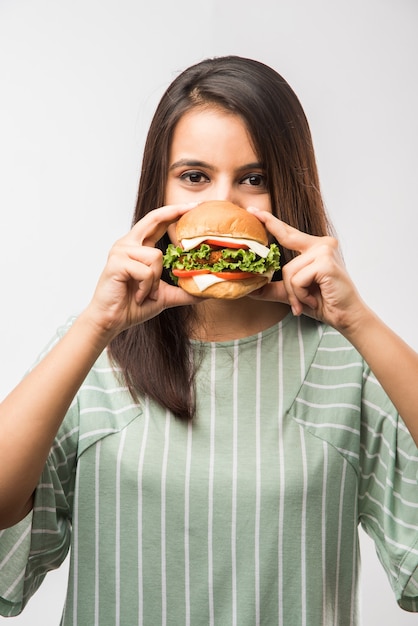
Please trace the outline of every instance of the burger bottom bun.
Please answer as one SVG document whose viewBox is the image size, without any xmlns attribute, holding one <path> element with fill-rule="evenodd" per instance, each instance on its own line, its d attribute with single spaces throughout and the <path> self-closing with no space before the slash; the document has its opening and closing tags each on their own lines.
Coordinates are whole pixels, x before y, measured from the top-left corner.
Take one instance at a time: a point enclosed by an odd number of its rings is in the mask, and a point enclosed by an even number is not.
<svg viewBox="0 0 418 626">
<path fill-rule="evenodd" d="M 272 274 L 270 273 L 263 275 L 254 275 L 254 277 L 241 280 L 234 280 L 218 282 L 212 285 L 203 291 L 198 288 L 192 277 L 178 279 L 178 286 L 187 292 L 195 296 L 205 298 L 232 299 L 236 299 L 241 298 L 262 287 L 270 281 Z"/>
</svg>

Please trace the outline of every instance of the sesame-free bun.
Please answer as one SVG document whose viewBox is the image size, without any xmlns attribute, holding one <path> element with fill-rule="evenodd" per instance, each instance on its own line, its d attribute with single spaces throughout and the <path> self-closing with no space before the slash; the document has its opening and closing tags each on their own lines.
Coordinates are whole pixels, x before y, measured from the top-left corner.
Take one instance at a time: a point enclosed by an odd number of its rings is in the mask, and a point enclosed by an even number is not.
<svg viewBox="0 0 418 626">
<path fill-rule="evenodd" d="M 262 223 L 253 215 L 242 208 L 228 201 L 207 201 L 200 204 L 183 215 L 176 224 L 176 236 L 179 241 L 202 236 L 226 236 L 250 239 L 268 246 L 268 235 Z M 192 277 L 178 278 L 178 285 L 187 292 L 193 295 L 204 298 L 235 299 L 241 298 L 269 283 L 272 277 L 272 271 L 262 275 L 255 274 L 248 278 L 222 281 L 216 283 L 201 291 Z"/>
<path fill-rule="evenodd" d="M 228 201 L 206 201 L 198 205 L 183 215 L 178 221 L 176 227 L 176 235 L 178 240 L 186 239 L 204 235 L 240 237 L 254 240 L 264 245 L 268 245 L 268 235 L 263 225 L 255 216 L 244 209 Z"/>
</svg>

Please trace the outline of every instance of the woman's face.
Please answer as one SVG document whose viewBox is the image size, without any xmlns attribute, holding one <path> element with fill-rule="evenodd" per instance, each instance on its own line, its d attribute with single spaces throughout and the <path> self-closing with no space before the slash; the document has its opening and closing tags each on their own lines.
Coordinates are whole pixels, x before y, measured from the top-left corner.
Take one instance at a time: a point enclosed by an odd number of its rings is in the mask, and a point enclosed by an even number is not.
<svg viewBox="0 0 418 626">
<path fill-rule="evenodd" d="M 220 108 L 196 108 L 186 112 L 176 125 L 169 155 L 168 173 L 164 204 L 168 205 L 211 200 L 227 200 L 244 208 L 251 206 L 271 212 L 271 203 L 263 166 L 255 152 L 247 129 L 240 116 L 225 111 Z M 173 240 L 174 229 L 172 225 L 169 230 L 170 239 Z"/>
</svg>

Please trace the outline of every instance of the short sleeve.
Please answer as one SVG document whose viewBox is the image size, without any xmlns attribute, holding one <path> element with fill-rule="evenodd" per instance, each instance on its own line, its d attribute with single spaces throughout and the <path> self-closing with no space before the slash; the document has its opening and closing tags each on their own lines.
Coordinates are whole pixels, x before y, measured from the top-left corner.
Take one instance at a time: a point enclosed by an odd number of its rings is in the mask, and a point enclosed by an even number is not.
<svg viewBox="0 0 418 626">
<path fill-rule="evenodd" d="M 399 605 L 405 610 L 418 612 L 418 449 L 404 423 L 371 372 L 367 369 L 364 376 L 362 407 L 359 492 L 359 515 L 362 526 L 375 542 L 377 553 L 387 574 Z"/>
<path fill-rule="evenodd" d="M 59 567 L 67 555 L 70 543 L 72 508 L 74 493 L 75 469 L 78 440 L 78 411 L 77 400 L 74 400 L 56 437 L 36 489 L 33 509 L 24 519 L 14 526 L 0 532 L 0 614 L 4 616 L 14 616 L 21 612 L 34 592 L 38 589 L 48 571 Z"/>
</svg>

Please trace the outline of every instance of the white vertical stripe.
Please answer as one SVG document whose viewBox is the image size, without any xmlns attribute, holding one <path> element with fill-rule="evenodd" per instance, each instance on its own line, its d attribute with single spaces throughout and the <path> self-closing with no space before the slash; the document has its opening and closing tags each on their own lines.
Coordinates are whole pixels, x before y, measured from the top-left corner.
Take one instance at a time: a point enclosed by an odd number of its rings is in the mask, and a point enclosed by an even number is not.
<svg viewBox="0 0 418 626">
<path fill-rule="evenodd" d="M 322 582 L 323 604 L 323 618 L 322 616 L 323 623 L 328 623 L 327 608 L 328 605 L 326 596 L 327 590 L 326 554 L 327 540 L 327 528 L 326 524 L 327 516 L 327 488 L 328 466 L 328 445 L 324 440 L 323 445 L 323 456 L 324 462 L 323 471 L 322 494 Z"/>
<path fill-rule="evenodd" d="M 143 483 L 143 471 L 149 424 L 149 399 L 146 397 L 144 404 L 144 428 L 139 457 L 137 481 L 138 485 L 138 562 L 138 624 L 143 624 L 143 554 L 142 550 L 143 546 L 143 531 L 142 527 L 143 515 L 143 493 L 142 489 Z"/>
<path fill-rule="evenodd" d="M 303 427 L 300 427 L 301 452 L 302 458 L 302 478 L 303 482 L 302 489 L 301 531 L 301 614 L 301 626 L 307 626 L 307 617 L 306 594 L 307 590 L 306 567 L 306 527 L 307 505 L 308 481 L 307 462 L 305 438 L 305 433 Z"/>
<path fill-rule="evenodd" d="M 167 588 L 166 555 L 166 491 L 167 471 L 169 447 L 169 441 L 171 417 L 169 411 L 166 411 L 166 418 L 164 440 L 164 446 L 161 477 L 161 594 L 162 626 L 165 626 L 167 621 Z"/>
<path fill-rule="evenodd" d="M 239 342 L 236 341 L 234 347 L 233 385 L 233 417 L 232 452 L 232 497 L 231 530 L 231 557 L 232 579 L 232 625 L 237 626 L 237 576 L 236 545 L 237 523 L 237 492 L 238 460 L 238 376 L 239 354 Z"/>
<path fill-rule="evenodd" d="M 261 501 L 261 435 L 260 431 L 261 427 L 260 402 L 261 390 L 261 355 L 262 335 L 260 332 L 257 340 L 256 363 L 256 405 L 255 409 L 256 433 L 256 491 L 255 514 L 255 611 L 256 625 L 260 625 L 260 616 L 261 612 L 260 601 L 260 527 Z"/>
<path fill-rule="evenodd" d="M 306 591 L 306 529 L 307 501 L 307 485 L 308 477 L 307 466 L 306 449 L 303 428 L 300 429 L 301 445 L 303 480 L 302 507 L 301 516 L 302 514 L 301 525 L 301 614 L 302 626 L 306 626 L 307 622 Z M 302 383 L 304 381 L 306 369 L 305 362 L 305 349 L 301 319 L 300 316 L 297 320 L 300 364 L 300 379 Z"/>
<path fill-rule="evenodd" d="M 95 581 L 94 614 L 94 625 L 98 626 L 99 622 L 100 587 L 100 568 L 99 570 L 100 560 L 99 548 L 100 542 L 100 514 L 99 510 L 100 500 L 100 463 L 101 441 L 99 441 L 96 446 L 95 461 Z"/>
<path fill-rule="evenodd" d="M 335 596 L 334 605 L 334 626 L 338 626 L 339 602 L 339 582 L 340 576 L 341 554 L 342 531 L 343 517 L 343 509 L 344 497 L 345 481 L 347 466 L 347 461 L 344 459 L 343 465 L 340 491 L 339 512 L 338 524 L 337 543 L 337 551 L 336 574 Z"/>
<path fill-rule="evenodd" d="M 299 352 L 300 360 L 300 379 L 302 383 L 304 381 L 306 369 L 305 364 L 305 353 L 303 337 L 303 331 L 300 316 L 297 321 L 298 331 Z"/>
<path fill-rule="evenodd" d="M 78 522 L 79 512 L 79 493 L 80 471 L 76 472 L 75 489 L 75 493 L 73 509 L 73 525 L 72 540 L 73 568 L 72 566 L 73 574 L 73 626 L 77 626 L 78 622 L 78 587 L 79 565 L 79 532 L 78 530 L 79 526 Z"/>
<path fill-rule="evenodd" d="M 353 558 L 352 576 L 351 583 L 351 601 L 350 622 L 350 626 L 355 626 L 356 623 L 357 607 L 356 597 L 357 587 L 356 583 L 357 579 L 358 566 L 357 562 L 358 556 L 358 530 L 356 524 L 353 524 Z M 356 515 L 355 519 L 358 519 L 358 511 L 356 511 Z"/>
<path fill-rule="evenodd" d="M 213 500 L 214 478 L 215 433 L 216 401 L 215 403 L 216 371 L 216 344 L 212 342 L 211 347 L 211 400 L 210 431 L 209 474 L 208 497 L 208 591 L 209 613 L 209 624 L 214 625 L 214 608 L 213 585 Z"/>
<path fill-rule="evenodd" d="M 116 470 L 116 500 L 115 504 L 116 514 L 115 539 L 115 626 L 120 626 L 120 614 L 121 600 L 120 596 L 121 588 L 121 535 L 121 463 L 123 454 L 123 450 L 126 436 L 126 429 L 124 429 L 121 434 L 121 438 L 118 451 Z"/>
<path fill-rule="evenodd" d="M 279 459 L 279 517 L 278 540 L 278 596 L 279 600 L 278 605 L 278 625 L 283 626 L 284 622 L 283 601 L 284 593 L 283 582 L 284 584 L 283 567 L 283 555 L 284 509 L 285 487 L 285 474 L 284 453 L 283 430 L 283 399 L 284 395 L 283 346 L 283 327 L 282 322 L 279 324 L 278 343 L 278 437 Z"/>
<path fill-rule="evenodd" d="M 190 538 L 189 534 L 190 518 L 190 481 L 191 469 L 192 447 L 192 424 L 190 421 L 188 425 L 186 458 L 185 481 L 185 499 L 184 526 L 185 530 L 184 539 L 185 565 L 185 626 L 190 626 L 191 622 L 190 603 Z"/>
</svg>

